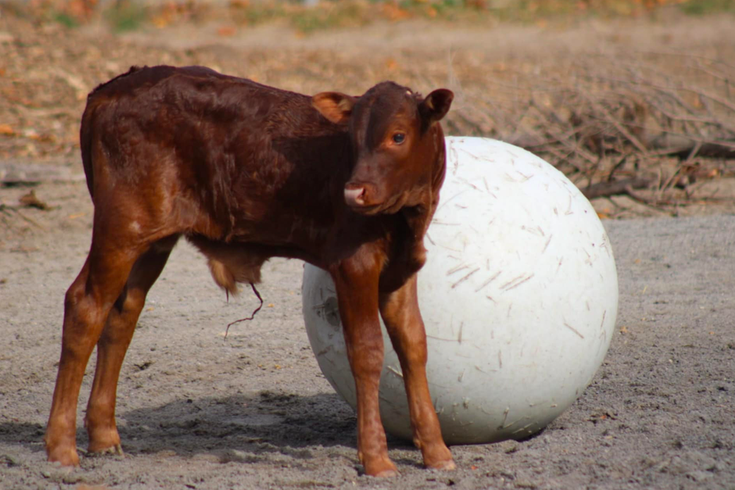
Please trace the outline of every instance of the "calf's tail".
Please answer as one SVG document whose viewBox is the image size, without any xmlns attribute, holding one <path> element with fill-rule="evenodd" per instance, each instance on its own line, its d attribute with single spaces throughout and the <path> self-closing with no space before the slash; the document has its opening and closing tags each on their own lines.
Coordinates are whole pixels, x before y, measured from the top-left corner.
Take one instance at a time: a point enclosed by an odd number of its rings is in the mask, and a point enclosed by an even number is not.
<svg viewBox="0 0 735 490">
<path fill-rule="evenodd" d="M 82 117 L 82 121 L 80 131 L 80 142 L 82 161 L 88 189 L 91 197 L 93 198 L 93 169 L 92 154 L 93 132 L 93 126 L 92 117 L 93 109 L 90 97 L 86 108 Z"/>
</svg>

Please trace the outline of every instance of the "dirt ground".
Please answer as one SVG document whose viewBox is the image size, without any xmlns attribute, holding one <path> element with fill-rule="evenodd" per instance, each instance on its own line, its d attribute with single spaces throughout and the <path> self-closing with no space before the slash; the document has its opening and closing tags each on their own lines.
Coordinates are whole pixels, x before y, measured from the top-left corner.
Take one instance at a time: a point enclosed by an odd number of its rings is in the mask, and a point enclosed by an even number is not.
<svg viewBox="0 0 735 490">
<path fill-rule="evenodd" d="M 417 38 L 394 25 L 374 26 L 357 33 L 324 33 L 304 38 L 269 27 L 222 38 L 215 26 L 179 27 L 115 37 L 93 26 L 71 31 L 0 16 L 0 124 L 10 127 L 0 137 L 0 177 L 41 183 L 31 187 L 49 210 L 16 207 L 28 186 L 0 186 L 0 283 L 0 488 L 404 488 L 735 488 L 735 219 L 728 205 L 688 205 L 679 212 L 696 216 L 681 218 L 640 218 L 672 214 L 617 198 L 595 202 L 596 207 L 622 206 L 631 220 L 605 221 L 617 260 L 620 283 L 620 312 L 610 351 L 596 378 L 575 404 L 541 434 L 529 441 L 452 447 L 459 469 L 449 473 L 422 470 L 417 449 L 390 438 L 390 452 L 402 475 L 388 482 L 363 476 L 356 455 L 355 416 L 320 373 L 304 332 L 300 298 L 302 263 L 272 260 L 264 270 L 264 308 L 253 322 L 234 325 L 225 339 L 225 325 L 249 314 L 258 302 L 246 293 L 229 302 L 210 279 L 205 263 L 190 246 L 181 243 L 151 293 L 123 368 L 118 393 L 118 421 L 126 457 L 82 457 L 81 468 L 70 470 L 46 463 L 42 442 L 58 361 L 64 292 L 80 269 L 89 246 L 92 210 L 81 173 L 76 137 L 85 92 L 133 63 L 203 64 L 307 93 L 346 87 L 332 84 L 345 70 L 366 86 L 384 78 L 405 79 L 424 92 L 440 84 L 460 89 L 464 75 L 481 63 L 548 63 L 549 56 L 567 57 L 634 49 L 661 50 L 722 58 L 735 49 L 731 18 L 669 19 L 618 24 L 597 22 L 551 31 L 536 27 L 505 27 L 479 32 L 414 26 Z M 81 422 L 95 364 L 89 363 L 78 414 L 80 449 L 87 446 Z M 461 89 L 456 110 L 462 111 Z"/>
</svg>

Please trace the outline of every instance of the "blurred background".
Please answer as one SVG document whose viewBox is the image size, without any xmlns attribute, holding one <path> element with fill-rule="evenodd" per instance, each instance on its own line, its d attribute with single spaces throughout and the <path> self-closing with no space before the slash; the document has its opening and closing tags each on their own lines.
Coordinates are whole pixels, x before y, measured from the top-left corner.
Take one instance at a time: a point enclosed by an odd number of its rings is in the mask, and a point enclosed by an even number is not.
<svg viewBox="0 0 735 490">
<path fill-rule="evenodd" d="M 536 152 L 570 177 L 592 200 L 601 217 L 616 218 L 645 215 L 677 215 L 735 209 L 735 0 L 346 0 L 264 1 L 252 0 L 0 0 L 0 164 L 48 163 L 81 172 L 77 127 L 89 90 L 134 65 L 201 65 L 307 95 L 330 89 L 356 94 L 387 78 L 425 93 L 440 86 L 452 89 L 457 97 L 444 128 L 448 134 L 499 138 Z"/>
</svg>

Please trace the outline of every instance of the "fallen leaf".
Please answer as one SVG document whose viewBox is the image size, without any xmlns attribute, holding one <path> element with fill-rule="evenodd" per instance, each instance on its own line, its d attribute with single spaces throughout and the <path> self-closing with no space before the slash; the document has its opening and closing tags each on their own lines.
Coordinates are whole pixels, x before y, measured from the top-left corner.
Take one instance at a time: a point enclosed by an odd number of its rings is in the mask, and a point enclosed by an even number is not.
<svg viewBox="0 0 735 490">
<path fill-rule="evenodd" d="M 170 23 L 170 19 L 168 17 L 163 15 L 159 15 L 159 16 L 154 17 L 151 21 L 154 26 L 159 29 L 164 28 Z"/>
<path fill-rule="evenodd" d="M 16 133 L 15 132 L 10 125 L 6 124 L 0 124 L 0 134 L 3 135 L 13 135 Z"/>
<path fill-rule="evenodd" d="M 235 27 L 231 26 L 222 26 L 217 29 L 217 34 L 220 36 L 225 37 L 229 37 L 233 36 L 236 32 L 236 31 Z"/>
<path fill-rule="evenodd" d="M 42 201 L 35 195 L 35 191 L 31 190 L 28 194 L 26 194 L 19 198 L 19 201 L 23 206 L 36 208 L 42 210 L 49 210 L 50 208 L 46 203 Z"/>
</svg>

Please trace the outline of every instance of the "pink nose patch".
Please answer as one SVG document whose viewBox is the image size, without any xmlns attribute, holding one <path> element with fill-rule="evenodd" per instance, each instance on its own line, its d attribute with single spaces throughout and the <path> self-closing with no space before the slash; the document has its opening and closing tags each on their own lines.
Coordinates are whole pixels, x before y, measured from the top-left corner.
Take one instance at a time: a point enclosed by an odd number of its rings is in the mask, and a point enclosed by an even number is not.
<svg viewBox="0 0 735 490">
<path fill-rule="evenodd" d="M 345 200 L 348 205 L 353 206 L 365 206 L 365 199 L 364 201 L 365 194 L 365 188 L 363 187 L 352 189 L 344 189 Z"/>
</svg>

